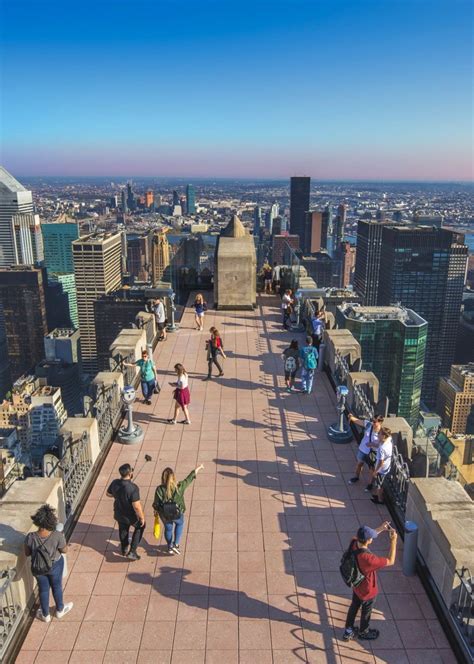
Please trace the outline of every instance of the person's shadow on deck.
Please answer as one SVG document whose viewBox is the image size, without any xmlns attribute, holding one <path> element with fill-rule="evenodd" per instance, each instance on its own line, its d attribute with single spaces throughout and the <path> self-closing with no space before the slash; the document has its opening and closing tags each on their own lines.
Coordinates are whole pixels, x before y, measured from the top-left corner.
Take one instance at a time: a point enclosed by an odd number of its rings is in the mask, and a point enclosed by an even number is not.
<svg viewBox="0 0 474 664">
<path fill-rule="evenodd" d="M 293 625 L 291 632 L 296 642 L 291 652 L 303 662 L 307 661 L 305 649 L 325 653 L 327 664 L 335 664 L 336 660 L 327 630 L 309 618 L 312 616 L 321 618 L 325 612 L 323 600 L 319 607 L 317 596 L 299 592 L 299 597 L 314 598 L 314 609 L 301 607 L 298 603 L 296 593 L 286 595 L 287 601 L 295 607 L 294 612 L 285 611 L 264 601 L 250 596 L 245 592 L 215 587 L 211 585 L 198 584 L 188 580 L 190 569 L 165 566 L 161 568 L 159 576 L 153 577 L 150 573 L 131 572 L 127 575 L 130 581 L 141 584 L 150 584 L 155 591 L 164 596 L 176 596 L 180 603 L 193 607 L 230 613 L 241 619 L 268 619 Z M 306 641 L 303 629 L 314 634 L 321 634 L 325 645 L 318 647 Z"/>
</svg>

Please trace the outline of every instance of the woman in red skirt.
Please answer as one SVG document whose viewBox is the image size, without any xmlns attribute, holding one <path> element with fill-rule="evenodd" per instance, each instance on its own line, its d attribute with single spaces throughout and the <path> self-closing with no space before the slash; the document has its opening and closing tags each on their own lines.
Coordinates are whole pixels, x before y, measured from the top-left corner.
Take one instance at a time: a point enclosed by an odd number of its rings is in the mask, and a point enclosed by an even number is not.
<svg viewBox="0 0 474 664">
<path fill-rule="evenodd" d="M 185 419 L 179 423 L 186 424 L 191 424 L 188 407 L 190 403 L 190 393 L 188 385 L 188 375 L 183 365 L 179 363 L 174 366 L 177 376 L 177 381 L 169 384 L 176 388 L 174 389 L 175 408 L 173 418 L 167 421 L 171 424 L 176 424 L 178 414 L 180 409 L 182 409 L 185 417 Z"/>
</svg>

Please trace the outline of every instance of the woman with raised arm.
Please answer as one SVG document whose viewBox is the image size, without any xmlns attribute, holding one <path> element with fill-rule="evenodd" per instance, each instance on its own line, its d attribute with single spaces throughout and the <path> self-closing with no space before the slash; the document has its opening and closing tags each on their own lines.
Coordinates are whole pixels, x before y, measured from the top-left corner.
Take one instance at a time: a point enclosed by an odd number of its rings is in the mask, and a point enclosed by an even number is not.
<svg viewBox="0 0 474 664">
<path fill-rule="evenodd" d="M 173 469 L 169 467 L 165 468 L 162 474 L 161 483 L 156 490 L 153 505 L 155 516 L 159 516 L 163 522 L 165 531 L 165 537 L 170 555 L 176 554 L 180 555 L 180 543 L 184 527 L 184 516 L 186 509 L 184 498 L 184 493 L 204 466 L 201 464 L 182 481 L 177 481 Z"/>
</svg>

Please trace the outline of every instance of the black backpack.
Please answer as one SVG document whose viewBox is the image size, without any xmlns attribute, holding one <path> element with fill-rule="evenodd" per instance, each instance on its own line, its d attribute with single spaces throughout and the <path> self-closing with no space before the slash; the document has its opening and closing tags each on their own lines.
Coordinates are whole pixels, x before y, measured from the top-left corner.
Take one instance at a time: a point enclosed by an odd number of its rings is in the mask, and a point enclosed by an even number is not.
<svg viewBox="0 0 474 664">
<path fill-rule="evenodd" d="M 364 581 L 365 577 L 360 570 L 357 564 L 357 557 L 361 550 L 359 549 L 352 549 L 352 543 L 342 556 L 339 569 L 342 577 L 347 586 L 353 588 L 359 586 Z"/>
<path fill-rule="evenodd" d="M 163 502 L 162 507 L 162 514 L 164 521 L 169 522 L 179 519 L 181 515 L 181 511 L 179 507 L 176 502 L 172 501 Z"/>
<path fill-rule="evenodd" d="M 31 571 L 34 576 L 38 576 L 48 574 L 52 568 L 53 562 L 49 553 L 41 539 L 37 536 L 38 547 L 35 548 L 31 556 Z"/>
</svg>

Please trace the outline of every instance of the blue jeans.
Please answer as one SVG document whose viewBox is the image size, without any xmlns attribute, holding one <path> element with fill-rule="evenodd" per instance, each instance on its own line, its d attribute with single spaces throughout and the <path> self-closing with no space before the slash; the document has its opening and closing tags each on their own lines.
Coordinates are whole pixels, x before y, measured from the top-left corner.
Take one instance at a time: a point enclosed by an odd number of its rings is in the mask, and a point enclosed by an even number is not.
<svg viewBox="0 0 474 664">
<path fill-rule="evenodd" d="M 302 389 L 307 392 L 310 393 L 312 390 L 314 375 L 314 369 L 307 369 L 303 367 L 301 375 Z"/>
<path fill-rule="evenodd" d="M 165 538 L 168 545 L 169 546 L 174 543 L 174 544 L 179 545 L 182 535 L 184 527 L 184 513 L 179 518 L 173 521 L 165 523 Z M 173 536 L 173 530 L 174 532 L 174 539 Z"/>
<path fill-rule="evenodd" d="M 141 386 L 143 394 L 143 396 L 145 400 L 149 400 L 152 396 L 155 385 L 155 379 L 151 379 L 153 380 L 145 381 L 141 380 Z"/>
<path fill-rule="evenodd" d="M 49 573 L 47 574 L 38 576 L 37 581 L 39 589 L 40 603 L 43 616 L 49 615 L 49 593 L 51 588 L 57 611 L 62 611 L 64 607 L 62 584 L 62 578 L 64 567 L 64 560 L 62 555 L 53 565 Z"/>
</svg>

